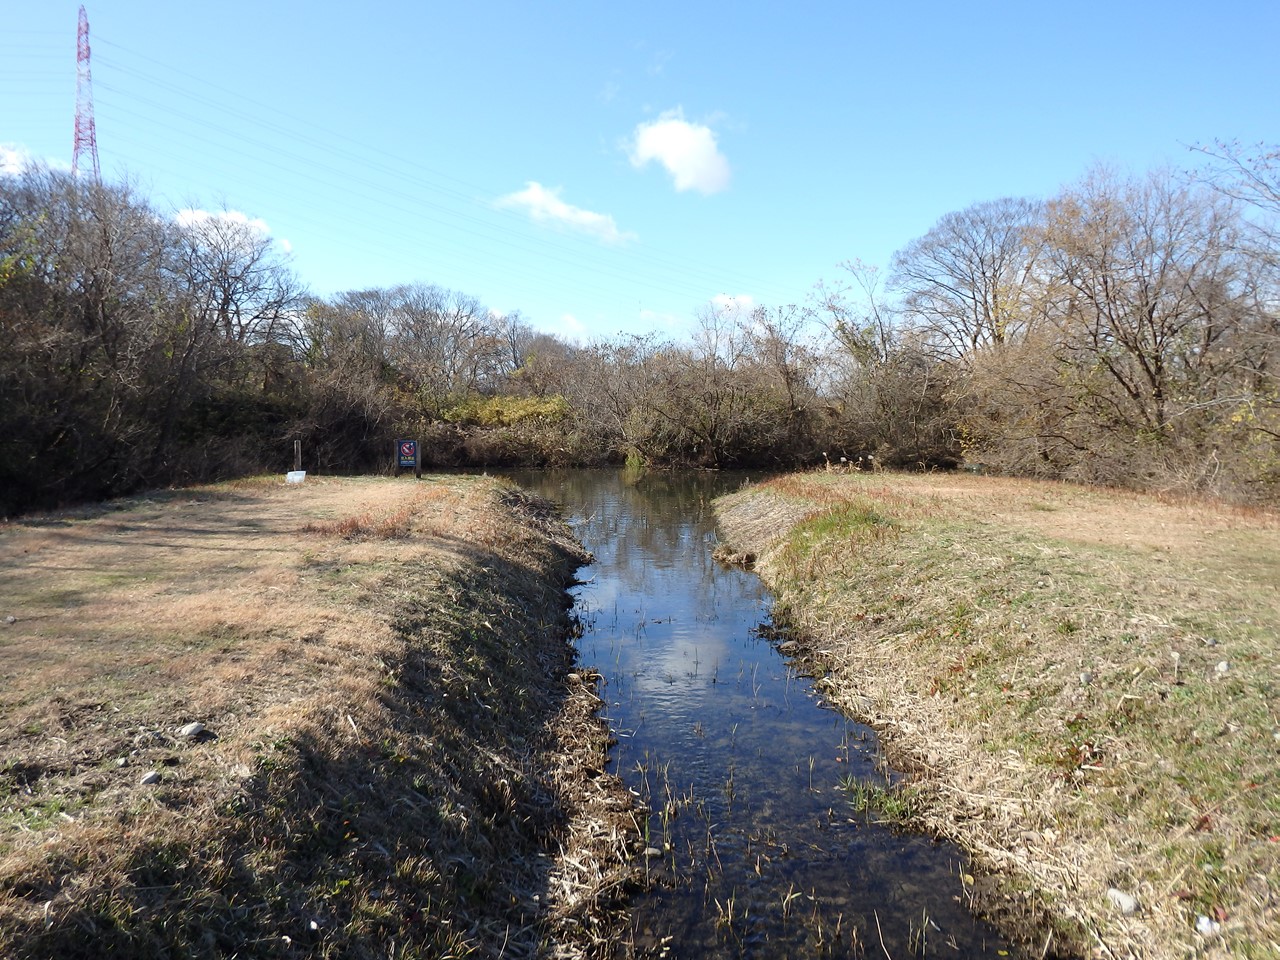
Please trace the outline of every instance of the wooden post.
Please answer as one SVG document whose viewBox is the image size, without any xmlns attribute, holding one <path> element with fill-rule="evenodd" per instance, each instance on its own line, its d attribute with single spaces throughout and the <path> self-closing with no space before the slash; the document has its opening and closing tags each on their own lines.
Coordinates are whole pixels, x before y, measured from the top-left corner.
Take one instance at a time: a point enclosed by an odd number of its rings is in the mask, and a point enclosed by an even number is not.
<svg viewBox="0 0 1280 960">
<path fill-rule="evenodd" d="M 302 468 L 302 457 L 301 440 L 294 440 L 294 470 L 299 472 Z"/>
<path fill-rule="evenodd" d="M 415 458 L 415 479 L 420 481 L 422 476 L 422 470 L 421 466 L 422 456 L 422 444 L 420 439 L 416 441 Z"/>
</svg>

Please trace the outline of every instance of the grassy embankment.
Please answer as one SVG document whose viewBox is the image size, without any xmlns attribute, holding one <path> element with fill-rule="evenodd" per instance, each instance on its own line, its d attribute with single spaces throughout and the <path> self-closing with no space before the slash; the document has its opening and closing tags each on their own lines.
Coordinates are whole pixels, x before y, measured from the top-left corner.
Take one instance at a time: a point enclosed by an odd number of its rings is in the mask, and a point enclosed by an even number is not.
<svg viewBox="0 0 1280 960">
<path fill-rule="evenodd" d="M 881 807 L 960 843 L 975 857 L 977 904 L 1050 952 L 1100 957 L 1280 957 L 1280 515 L 1061 485 L 964 476 L 835 475 L 819 473 L 784 478 L 729 496 L 716 505 L 730 546 L 759 555 L 757 568 L 778 594 L 780 613 L 798 629 L 826 674 L 821 686 L 831 700 L 880 729 L 891 763 L 910 777 Z"/>
<path fill-rule="evenodd" d="M 613 931 L 612 896 L 626 881 L 636 828 L 630 795 L 602 771 L 608 735 L 597 715 L 593 678 L 574 672 L 563 589 L 582 557 L 563 524 L 525 496 L 493 480 L 453 477 L 414 481 L 309 479 L 299 487 L 265 479 L 169 493 L 0 526 L 0 957 L 335 957 L 586 956 L 602 954 Z M 185 737 L 179 728 L 198 721 L 206 731 Z"/>
</svg>

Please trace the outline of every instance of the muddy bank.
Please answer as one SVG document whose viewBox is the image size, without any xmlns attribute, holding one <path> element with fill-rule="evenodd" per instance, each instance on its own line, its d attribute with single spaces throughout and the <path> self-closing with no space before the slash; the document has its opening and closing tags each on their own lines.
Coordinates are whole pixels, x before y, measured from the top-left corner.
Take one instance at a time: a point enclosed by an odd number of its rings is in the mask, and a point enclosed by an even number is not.
<svg viewBox="0 0 1280 960">
<path fill-rule="evenodd" d="M 1054 485 L 966 477 L 808 474 L 780 479 L 716 501 L 727 552 L 750 557 L 779 600 L 775 613 L 801 633 L 830 700 L 879 731 L 892 764 L 908 775 L 893 805 L 913 825 L 956 841 L 973 856 L 975 905 L 1038 953 L 1103 957 L 1274 956 L 1280 942 L 1275 876 L 1280 875 L 1279 732 L 1274 695 L 1280 671 L 1274 639 L 1280 626 L 1280 520 L 1275 514 Z"/>
<path fill-rule="evenodd" d="M 216 957 L 594 956 L 602 954 L 616 923 L 617 896 L 629 881 L 637 831 L 630 794 L 603 772 L 608 733 L 598 716 L 593 677 L 574 670 L 564 587 L 584 558 L 563 524 L 541 503 L 492 480 L 451 476 L 422 481 L 320 480 L 286 488 L 274 478 L 161 494 L 71 514 L 6 524 L 0 534 L 0 892 L 0 954 L 9 957 Z"/>
</svg>

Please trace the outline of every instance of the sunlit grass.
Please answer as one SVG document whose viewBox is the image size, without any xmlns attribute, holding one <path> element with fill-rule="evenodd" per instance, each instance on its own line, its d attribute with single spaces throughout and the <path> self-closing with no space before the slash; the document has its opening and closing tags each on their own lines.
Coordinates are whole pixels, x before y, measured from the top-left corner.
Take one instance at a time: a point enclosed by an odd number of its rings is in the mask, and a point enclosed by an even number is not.
<svg viewBox="0 0 1280 960">
<path fill-rule="evenodd" d="M 11 622 L 0 622 L 0 948 L 4 957 L 211 956 L 237 953 L 353 957 L 461 956 L 604 940 L 610 896 L 627 880 L 635 828 L 629 795 L 603 769 L 607 742 L 591 675 L 573 672 L 562 588 L 584 557 L 548 508 L 491 479 L 448 476 L 418 483 L 327 479 L 289 488 L 273 477 L 161 494 L 63 517 L 33 518 L 0 528 L 0 577 Z M 177 731 L 193 719 L 204 723 L 214 738 L 188 741 Z"/>
<path fill-rule="evenodd" d="M 780 598 L 774 615 L 788 619 L 825 652 L 827 696 L 879 727 L 896 765 L 911 774 L 910 805 L 893 812 L 960 841 L 986 869 L 1006 874 L 1084 922 L 1075 935 L 1157 955 L 1195 949 L 1265 952 L 1280 940 L 1272 878 L 1280 874 L 1278 665 L 1275 637 L 1280 634 L 1280 518 L 1268 512 L 1059 485 L 957 476 L 838 475 L 819 473 L 787 477 L 720 502 L 733 549 L 751 549 Z M 885 811 L 905 797 L 901 788 L 871 794 L 861 788 L 853 796 L 864 808 Z M 1134 917 L 1119 916 L 1104 896 L 1109 887 L 1131 892 L 1143 906 Z M 1220 940 L 1208 942 L 1194 930 L 1197 916 L 1224 916 Z"/>
</svg>

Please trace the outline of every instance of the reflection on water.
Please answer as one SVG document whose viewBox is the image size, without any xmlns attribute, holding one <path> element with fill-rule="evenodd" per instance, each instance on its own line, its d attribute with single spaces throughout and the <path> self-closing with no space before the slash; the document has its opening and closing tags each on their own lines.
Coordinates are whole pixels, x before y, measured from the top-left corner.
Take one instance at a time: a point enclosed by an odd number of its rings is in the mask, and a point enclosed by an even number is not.
<svg viewBox="0 0 1280 960">
<path fill-rule="evenodd" d="M 619 741 L 612 756 L 615 771 L 649 802 L 649 868 L 660 882 L 634 900 L 634 944 L 645 953 L 681 958 L 836 956 L 1009 956 L 1012 948 L 968 913 L 959 852 L 921 837 L 895 835 L 850 808 L 847 788 L 852 779 L 879 782 L 874 734 L 820 704 L 808 683 L 755 629 L 769 617 L 769 596 L 756 576 L 716 564 L 711 557 L 716 541 L 710 501 L 747 478 L 722 474 L 651 474 L 631 481 L 613 470 L 515 474 L 515 480 L 559 503 L 596 562 L 579 573 L 586 582 L 574 591 L 584 630 L 579 646 L 581 662 L 604 675 L 608 719 Z"/>
</svg>

